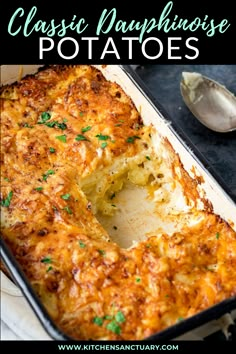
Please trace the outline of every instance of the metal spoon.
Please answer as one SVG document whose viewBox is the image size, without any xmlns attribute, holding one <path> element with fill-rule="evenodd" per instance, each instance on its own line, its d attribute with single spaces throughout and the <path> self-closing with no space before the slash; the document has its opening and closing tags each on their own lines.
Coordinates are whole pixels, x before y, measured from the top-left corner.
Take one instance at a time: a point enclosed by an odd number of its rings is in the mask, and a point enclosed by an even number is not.
<svg viewBox="0 0 236 354">
<path fill-rule="evenodd" d="M 180 83 L 181 94 L 185 103 L 193 114 L 203 125 L 214 131 L 223 133 L 236 130 L 236 97 L 222 85 L 215 81 L 198 73 L 192 72 L 182 72 L 182 79 Z"/>
</svg>

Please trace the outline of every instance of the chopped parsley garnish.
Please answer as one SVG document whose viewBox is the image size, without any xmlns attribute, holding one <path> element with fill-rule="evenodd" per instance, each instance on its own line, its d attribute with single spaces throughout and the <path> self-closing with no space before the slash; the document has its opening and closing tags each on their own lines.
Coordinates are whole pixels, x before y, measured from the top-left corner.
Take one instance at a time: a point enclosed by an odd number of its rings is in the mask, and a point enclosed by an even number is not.
<svg viewBox="0 0 236 354">
<path fill-rule="evenodd" d="M 48 273 L 50 271 L 54 268 L 51 266 L 49 266 L 47 270 Z"/>
<path fill-rule="evenodd" d="M 97 134 L 96 137 L 99 139 L 97 140 L 101 140 L 105 141 L 111 138 L 109 137 L 111 136 L 105 135 L 104 135 L 100 133 L 101 134 Z"/>
<path fill-rule="evenodd" d="M 135 143 L 133 142 L 137 139 L 142 139 L 138 136 L 131 136 L 127 138 L 126 141 L 128 143 Z"/>
<path fill-rule="evenodd" d="M 124 323 L 126 320 L 124 314 L 120 311 L 118 311 L 115 315 L 115 317 L 112 313 L 112 315 L 106 315 L 102 317 L 99 317 L 97 316 L 93 318 L 93 323 L 94 323 L 99 326 L 101 326 L 104 324 L 104 320 L 110 321 L 106 326 L 107 329 L 116 334 L 119 335 L 121 334 L 121 328 L 119 324 Z"/>
<path fill-rule="evenodd" d="M 113 320 L 113 321 L 109 323 L 106 327 L 107 329 L 114 333 L 118 335 L 120 335 L 121 331 L 121 329 L 119 325 Z"/>
<path fill-rule="evenodd" d="M 48 127 L 52 128 L 55 127 L 57 122 L 55 121 L 52 121 L 48 122 L 42 123 Z"/>
<path fill-rule="evenodd" d="M 56 125 L 59 129 L 63 130 L 67 129 L 67 126 L 64 122 L 60 123 L 56 122 Z"/>
<path fill-rule="evenodd" d="M 43 187 L 38 187 L 34 188 L 36 191 L 42 191 L 43 189 Z"/>
<path fill-rule="evenodd" d="M 113 228 L 115 230 L 119 229 L 117 227 L 117 226 L 114 225 Z"/>
<path fill-rule="evenodd" d="M 44 125 L 46 125 L 48 127 L 52 128 L 57 127 L 62 130 L 63 130 L 67 129 L 67 125 L 64 122 L 60 123 L 57 121 L 53 121 L 49 122 L 45 122 Z"/>
<path fill-rule="evenodd" d="M 80 248 L 85 248 L 86 247 L 85 243 L 84 243 L 81 241 L 79 241 L 79 244 Z"/>
<path fill-rule="evenodd" d="M 59 121 L 55 121 L 47 122 L 50 120 L 51 116 L 51 114 L 47 112 L 43 112 L 41 115 L 41 120 L 38 121 L 38 124 L 43 124 L 47 126 L 48 127 L 52 128 L 57 127 L 62 130 L 63 130 L 67 129 L 67 125 L 64 123 L 68 120 L 64 119 L 62 123 L 57 122 Z"/>
<path fill-rule="evenodd" d="M 80 114 L 79 115 L 82 117 L 84 114 L 82 111 L 78 113 Z"/>
<path fill-rule="evenodd" d="M 111 201 L 114 197 L 115 199 L 116 194 L 114 192 L 110 197 Z"/>
<path fill-rule="evenodd" d="M 50 147 L 49 150 L 50 153 L 55 153 L 56 151 L 56 149 L 52 147 Z"/>
<path fill-rule="evenodd" d="M 13 191 L 10 191 L 7 196 L 6 198 L 1 201 L 1 206 L 5 207 L 9 207 L 10 205 L 13 194 Z"/>
<path fill-rule="evenodd" d="M 87 137 L 81 134 L 78 134 L 75 139 L 77 141 L 89 141 Z"/>
<path fill-rule="evenodd" d="M 122 123 L 117 123 L 119 124 L 115 124 L 115 128 L 116 127 L 122 126 Z"/>
<path fill-rule="evenodd" d="M 48 264 L 52 263 L 52 261 L 51 257 L 43 257 L 45 258 L 41 259 L 41 262 L 47 264 Z"/>
<path fill-rule="evenodd" d="M 71 195 L 69 193 L 65 193 L 67 194 L 61 195 L 61 198 L 64 200 L 69 200 Z"/>
<path fill-rule="evenodd" d="M 46 181 L 50 174 L 51 175 L 55 174 L 56 173 L 52 170 L 48 170 L 44 175 L 43 173 L 43 180 Z"/>
<path fill-rule="evenodd" d="M 44 123 L 44 125 L 45 125 L 49 128 L 53 128 L 57 125 L 57 121 L 53 120 L 55 121 L 49 122 Z"/>
<path fill-rule="evenodd" d="M 137 277 L 136 279 L 136 283 L 140 283 L 141 282 L 141 278 Z"/>
<path fill-rule="evenodd" d="M 56 136 L 56 140 L 57 139 L 62 142 L 65 143 L 66 143 L 66 140 L 67 138 L 65 134 L 64 135 Z"/>
<path fill-rule="evenodd" d="M 219 239 L 220 235 L 220 233 L 218 231 L 216 234 L 216 239 Z"/>
<path fill-rule="evenodd" d="M 98 250 L 99 254 L 103 256 L 105 256 L 105 251 L 103 250 Z"/>
<path fill-rule="evenodd" d="M 118 311 L 115 316 L 115 320 L 119 323 L 124 323 L 126 320 L 124 314 L 120 311 Z"/>
<path fill-rule="evenodd" d="M 107 142 L 103 142 L 101 145 L 102 150 L 103 149 L 107 147 L 106 146 L 109 144 Z"/>
<path fill-rule="evenodd" d="M 37 123 L 39 124 L 43 124 L 51 118 L 51 114 L 48 112 L 42 112 L 41 117 L 40 116 L 41 120 Z"/>
<path fill-rule="evenodd" d="M 62 209 L 64 210 L 69 214 L 71 215 L 72 214 L 72 210 L 68 207 L 70 206 L 67 206 Z"/>
<path fill-rule="evenodd" d="M 10 181 L 9 178 L 5 177 L 4 176 L 4 180 L 8 182 Z"/>
<path fill-rule="evenodd" d="M 150 161 L 151 160 L 150 156 L 146 156 L 146 159 Z"/>
<path fill-rule="evenodd" d="M 179 322 L 184 320 L 184 318 L 183 317 L 179 317 L 178 320 Z"/>
<path fill-rule="evenodd" d="M 34 127 L 28 124 L 29 123 L 25 123 L 24 122 L 23 127 L 28 128 L 32 128 Z"/>
<path fill-rule="evenodd" d="M 99 326 L 102 326 L 103 324 L 103 318 L 99 317 L 95 317 L 93 320 L 93 324 L 94 323 Z"/>
<path fill-rule="evenodd" d="M 87 127 L 83 127 L 81 130 L 82 133 L 84 133 L 92 129 L 92 127 L 90 126 L 85 126 Z"/>
</svg>

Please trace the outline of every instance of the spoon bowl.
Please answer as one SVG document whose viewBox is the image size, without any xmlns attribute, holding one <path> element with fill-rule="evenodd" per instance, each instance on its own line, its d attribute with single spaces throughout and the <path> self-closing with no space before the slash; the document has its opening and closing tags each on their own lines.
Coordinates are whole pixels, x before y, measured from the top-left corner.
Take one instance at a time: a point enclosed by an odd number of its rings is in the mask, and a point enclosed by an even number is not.
<svg viewBox="0 0 236 354">
<path fill-rule="evenodd" d="M 222 133 L 231 132 L 236 130 L 236 97 L 228 90 L 224 86 L 213 80 L 198 73 L 192 72 L 182 72 L 182 79 L 180 83 L 180 88 L 183 99 L 188 108 L 199 121 L 208 128 L 214 131 Z"/>
</svg>

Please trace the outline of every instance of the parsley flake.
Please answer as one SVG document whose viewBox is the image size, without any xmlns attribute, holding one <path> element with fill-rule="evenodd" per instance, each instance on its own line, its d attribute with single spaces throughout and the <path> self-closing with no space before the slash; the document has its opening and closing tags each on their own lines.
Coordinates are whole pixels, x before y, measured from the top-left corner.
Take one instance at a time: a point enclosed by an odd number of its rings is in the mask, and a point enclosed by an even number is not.
<svg viewBox="0 0 236 354">
<path fill-rule="evenodd" d="M 57 139 L 62 142 L 65 143 L 66 143 L 67 136 L 64 134 L 65 135 L 56 136 L 56 140 Z"/>
<path fill-rule="evenodd" d="M 52 147 L 50 147 L 49 150 L 50 153 L 55 153 L 56 151 L 56 149 Z"/>
<path fill-rule="evenodd" d="M 85 126 L 87 127 L 83 127 L 81 130 L 82 133 L 84 133 L 92 129 L 92 127 L 90 126 Z"/>
<path fill-rule="evenodd" d="M 57 122 L 55 121 L 49 121 L 51 122 L 47 122 L 43 123 L 44 125 L 48 127 L 53 128 L 56 126 Z"/>
<path fill-rule="evenodd" d="M 9 207 L 10 205 L 13 194 L 13 191 L 10 191 L 7 196 L 6 198 L 1 201 L 1 206 L 5 207 Z"/>
<path fill-rule="evenodd" d="M 57 121 L 50 121 L 49 123 L 50 117 L 51 119 L 51 114 L 48 112 L 44 112 L 41 114 L 40 121 L 39 119 L 38 124 L 43 124 L 47 126 L 48 127 L 52 128 L 57 127 L 62 130 L 63 130 L 67 129 L 67 125 L 64 123 L 68 120 L 64 119 L 62 123 L 60 123 Z"/>
<path fill-rule="evenodd" d="M 81 134 L 78 134 L 75 139 L 77 141 L 89 141 L 87 137 Z"/>
<path fill-rule="evenodd" d="M 124 323 L 126 320 L 124 314 L 120 311 L 118 311 L 115 316 L 115 320 L 119 323 Z"/>
<path fill-rule="evenodd" d="M 69 193 L 65 193 L 67 194 L 61 195 L 61 198 L 64 200 L 69 200 L 71 195 Z"/>
<path fill-rule="evenodd" d="M 103 149 L 107 147 L 106 146 L 109 144 L 107 142 L 103 142 L 101 145 L 102 150 Z"/>
<path fill-rule="evenodd" d="M 104 135 L 100 133 L 101 134 L 97 134 L 96 136 L 98 139 L 99 140 L 105 141 L 111 138 L 109 137 L 111 136 L 105 135 Z"/>
<path fill-rule="evenodd" d="M 36 191 L 42 191 L 43 189 L 43 187 L 37 187 L 33 189 Z"/>
<path fill-rule="evenodd" d="M 135 143 L 133 142 L 137 139 L 142 139 L 138 136 L 131 136 L 127 138 L 126 141 L 128 143 Z"/>
<path fill-rule="evenodd" d="M 93 322 L 94 323 L 99 326 L 102 326 L 103 324 L 103 319 L 100 317 L 94 317 Z"/>
<path fill-rule="evenodd" d="M 43 257 L 45 258 L 41 259 L 41 263 L 49 264 L 53 262 L 52 261 L 51 257 Z"/>
<path fill-rule="evenodd" d="M 85 243 L 84 243 L 81 241 L 79 241 L 79 244 L 80 248 L 85 248 L 86 247 Z"/>
<path fill-rule="evenodd" d="M 107 329 L 114 333 L 118 335 L 120 335 L 121 331 L 121 329 L 119 325 L 113 320 L 113 321 L 109 323 L 106 327 Z"/>
<path fill-rule="evenodd" d="M 51 175 L 55 174 L 56 173 L 52 170 L 48 170 L 44 175 L 43 173 L 43 180 L 46 181 L 50 174 Z"/>
<path fill-rule="evenodd" d="M 43 124 L 49 120 L 51 118 L 51 114 L 48 112 L 42 112 L 40 117 L 41 119 L 42 120 L 38 121 L 38 124 Z"/>
<path fill-rule="evenodd" d="M 220 233 L 218 231 L 216 234 L 216 239 L 219 239 L 220 235 Z"/>
<path fill-rule="evenodd" d="M 67 126 L 64 122 L 60 123 L 56 122 L 56 125 L 59 129 L 63 130 L 67 129 Z"/>
<path fill-rule="evenodd" d="M 99 254 L 103 256 L 105 256 L 105 254 L 106 254 L 104 250 L 98 250 Z"/>
<path fill-rule="evenodd" d="M 64 122 L 60 123 L 57 121 L 52 121 L 43 123 L 45 126 L 52 128 L 57 127 L 62 130 L 63 130 L 67 129 L 67 125 Z M 41 122 L 40 124 L 42 124 Z"/>
<path fill-rule="evenodd" d="M 72 214 L 72 210 L 68 207 L 70 206 L 67 206 L 62 209 L 64 210 L 69 214 L 71 215 Z"/>
<path fill-rule="evenodd" d="M 28 128 L 32 128 L 34 127 L 28 124 L 29 123 L 25 123 L 24 122 L 23 127 Z"/>
</svg>

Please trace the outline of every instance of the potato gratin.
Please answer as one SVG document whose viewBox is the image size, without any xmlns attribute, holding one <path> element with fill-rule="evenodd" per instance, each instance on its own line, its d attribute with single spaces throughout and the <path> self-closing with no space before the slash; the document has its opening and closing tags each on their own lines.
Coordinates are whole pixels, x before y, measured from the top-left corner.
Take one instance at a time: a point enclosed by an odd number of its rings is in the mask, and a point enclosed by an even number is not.
<svg viewBox="0 0 236 354">
<path fill-rule="evenodd" d="M 167 139 L 162 138 L 153 126 L 144 126 L 141 116 L 131 100 L 117 84 L 106 80 L 99 70 L 90 66 L 50 66 L 40 70 L 37 74 L 25 77 L 17 83 L 3 87 L 1 93 L 1 233 L 48 312 L 59 328 L 74 339 L 131 340 L 143 339 L 225 299 L 236 295 L 236 234 L 229 224 L 214 213 L 210 203 L 199 194 L 198 187 L 202 180 L 190 178 Z M 101 220 L 114 220 L 126 202 L 120 197 L 127 185 L 146 193 L 144 198 L 133 203 L 133 209 L 141 208 L 144 203 L 153 203 L 152 212 L 158 221 L 142 238 L 128 247 L 119 246 Z M 112 227 L 115 234 L 119 235 L 119 224 Z"/>
</svg>

